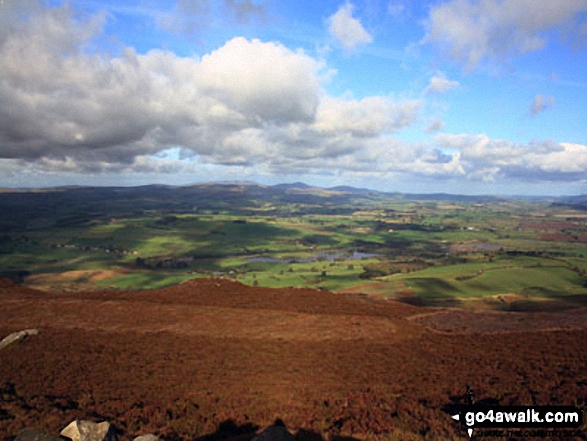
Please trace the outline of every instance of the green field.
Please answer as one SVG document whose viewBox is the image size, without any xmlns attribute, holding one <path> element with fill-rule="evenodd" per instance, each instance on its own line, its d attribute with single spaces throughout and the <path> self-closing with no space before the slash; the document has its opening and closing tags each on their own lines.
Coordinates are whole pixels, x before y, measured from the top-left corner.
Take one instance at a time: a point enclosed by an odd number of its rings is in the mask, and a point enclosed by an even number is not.
<svg viewBox="0 0 587 441">
<path fill-rule="evenodd" d="M 93 289 L 154 289 L 201 277 L 226 277 L 249 285 L 273 287 L 302 286 L 336 291 L 365 292 L 432 305 L 451 306 L 478 299 L 506 302 L 501 296 L 516 296 L 526 302 L 551 301 L 550 306 L 561 300 L 559 307 L 580 307 L 587 297 L 587 211 L 584 207 L 521 199 L 455 200 L 424 200 L 380 193 L 349 194 L 342 191 L 281 189 L 222 185 L 204 187 L 112 189 L 62 189 L 40 193 L 0 193 L 0 227 L 0 273 L 43 289 L 84 290 Z"/>
<path fill-rule="evenodd" d="M 583 294 L 584 290 L 582 284 L 584 279 L 566 266 L 555 263 L 551 266 L 544 266 L 540 263 L 530 264 L 515 261 L 511 262 L 500 262 L 493 264 L 466 263 L 449 267 L 441 267 L 424 270 L 415 274 L 402 275 L 396 279 L 403 281 L 420 296 L 426 297 L 445 296 L 474 297 L 512 293 L 527 294 L 543 292 L 554 295 L 559 294 Z"/>
</svg>

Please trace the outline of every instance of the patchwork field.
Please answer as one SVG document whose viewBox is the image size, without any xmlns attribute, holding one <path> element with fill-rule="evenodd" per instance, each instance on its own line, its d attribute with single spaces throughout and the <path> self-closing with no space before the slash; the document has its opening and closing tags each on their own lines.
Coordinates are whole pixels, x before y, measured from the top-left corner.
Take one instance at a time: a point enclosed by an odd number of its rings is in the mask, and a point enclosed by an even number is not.
<svg viewBox="0 0 587 441">
<path fill-rule="evenodd" d="M 6 192 L 1 194 L 0 274 L 36 288 L 64 292 L 146 289 L 155 289 L 198 278 L 227 278 L 251 286 L 276 287 L 307 287 L 342 292 L 362 292 L 426 306 L 458 306 L 471 309 L 524 310 L 563 310 L 587 305 L 587 229 L 586 206 L 561 200 L 535 200 L 439 195 L 410 196 L 357 190 L 326 190 L 293 185 L 280 188 L 233 184 L 227 185 L 212 184 L 185 187 L 87 188 L 67 188 L 30 192 Z"/>
</svg>

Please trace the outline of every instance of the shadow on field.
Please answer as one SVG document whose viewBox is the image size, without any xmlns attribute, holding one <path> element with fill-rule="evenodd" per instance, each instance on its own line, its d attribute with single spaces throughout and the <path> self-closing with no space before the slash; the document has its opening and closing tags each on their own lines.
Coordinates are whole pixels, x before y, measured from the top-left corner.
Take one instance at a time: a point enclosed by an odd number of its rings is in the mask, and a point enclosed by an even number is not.
<svg viewBox="0 0 587 441">
<path fill-rule="evenodd" d="M 531 313 L 548 312 L 560 312 L 585 307 L 587 307 L 587 294 L 564 294 L 541 287 L 534 286 L 523 290 L 522 295 L 526 298 L 517 299 L 509 303 L 505 302 L 500 304 L 496 302 L 495 309 L 512 312 L 527 312 Z M 540 301 L 541 298 L 549 300 L 547 301 Z"/>
<path fill-rule="evenodd" d="M 397 296 L 396 300 L 416 306 L 445 307 L 456 307 L 460 306 L 462 302 L 456 297 L 459 293 L 452 284 L 438 278 L 415 278 L 410 280 L 410 283 L 413 284 L 417 291 L 427 293 L 423 295 L 414 294 L 412 295 Z"/>
<path fill-rule="evenodd" d="M 587 306 L 587 294 L 575 294 L 561 295 L 557 295 L 557 293 L 550 293 L 546 296 L 553 300 L 558 301 L 559 310 L 571 309 L 585 307 Z"/>
<path fill-rule="evenodd" d="M 239 426 L 234 420 L 229 419 L 221 423 L 218 427 L 217 431 L 211 434 L 196 438 L 192 441 L 251 441 L 259 432 L 259 426 L 251 423 L 243 424 Z M 316 432 L 303 429 L 299 429 L 294 435 L 296 441 L 325 441 L 325 438 L 320 434 Z M 328 438 L 331 441 L 360 441 L 352 437 L 342 436 L 332 436 Z M 277 437 L 270 434 L 264 437 L 262 441 L 285 441 L 284 437 Z M 282 421 L 279 419 L 274 422 L 273 426 L 281 426 L 287 428 Z"/>
</svg>

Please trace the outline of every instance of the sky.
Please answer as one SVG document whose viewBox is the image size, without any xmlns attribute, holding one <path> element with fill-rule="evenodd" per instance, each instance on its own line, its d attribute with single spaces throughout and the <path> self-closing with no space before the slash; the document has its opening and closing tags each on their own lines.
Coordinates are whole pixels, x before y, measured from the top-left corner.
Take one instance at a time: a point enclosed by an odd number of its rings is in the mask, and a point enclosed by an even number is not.
<svg viewBox="0 0 587 441">
<path fill-rule="evenodd" d="M 349 185 L 391 192 L 520 195 L 573 195 L 587 192 L 587 0 L 356 0 L 352 1 L 276 0 L 0 0 L 0 187 L 44 187 L 66 185 L 141 185 L 154 183 L 176 185 L 215 181 L 246 180 L 268 185 L 296 181 L 323 187 Z"/>
</svg>

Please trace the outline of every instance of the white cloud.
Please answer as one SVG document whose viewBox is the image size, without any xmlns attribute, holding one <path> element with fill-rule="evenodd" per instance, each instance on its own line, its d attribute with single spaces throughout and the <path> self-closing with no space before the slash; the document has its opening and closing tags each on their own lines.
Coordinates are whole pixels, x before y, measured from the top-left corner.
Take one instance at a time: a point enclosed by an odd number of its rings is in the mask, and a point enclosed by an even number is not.
<svg viewBox="0 0 587 441">
<path fill-rule="evenodd" d="M 483 134 L 476 135 L 458 134 L 439 134 L 434 139 L 435 144 L 441 149 L 459 152 L 461 162 L 466 173 L 471 178 L 480 178 L 487 181 L 492 181 L 498 178 L 504 179 L 519 180 L 571 181 L 581 179 L 587 171 L 587 145 L 564 143 L 555 143 L 550 141 L 534 142 L 525 145 L 502 140 L 494 140 Z"/>
<path fill-rule="evenodd" d="M 455 80 L 448 80 L 443 72 L 437 72 L 437 74 L 431 78 L 429 84 L 424 91 L 424 93 L 444 93 L 451 90 L 456 88 L 459 86 L 459 82 Z"/>
<path fill-rule="evenodd" d="M 204 155 L 211 154 L 231 132 L 269 124 L 281 124 L 298 121 L 313 122 L 321 91 L 320 84 L 320 63 L 300 51 L 294 52 L 278 44 L 235 38 L 222 47 L 201 59 L 178 56 L 170 52 L 154 50 L 140 56 L 130 48 L 117 58 L 85 53 L 83 48 L 91 37 L 101 31 L 101 16 L 86 22 L 77 22 L 68 6 L 38 11 L 26 21 L 14 21 L 10 32 L 2 35 L 0 42 L 0 99 L 4 104 L 0 109 L 0 157 L 10 158 L 69 157 L 84 157 L 130 163 L 138 154 L 149 154 L 176 145 L 184 145 Z"/>
<path fill-rule="evenodd" d="M 539 94 L 534 99 L 532 102 L 529 113 L 534 116 L 540 114 L 545 110 L 553 106 L 555 102 L 554 97 L 550 96 L 546 96 Z"/>
<path fill-rule="evenodd" d="M 560 2 L 554 2 L 550 0 L 450 0 L 431 7 L 427 25 L 427 34 L 423 41 L 437 44 L 454 58 L 466 64 L 469 69 L 477 67 L 483 60 L 504 62 L 510 57 L 542 49 L 547 43 L 547 33 L 553 29 L 568 29 L 574 26 L 585 26 L 586 20 L 583 13 L 587 11 L 587 3 L 583 0 L 567 0 Z"/>
<path fill-rule="evenodd" d="M 266 120 L 274 119 L 282 121 L 313 120 L 318 101 L 319 82 L 317 73 L 320 69 L 320 64 L 302 52 L 293 52 L 283 46 L 273 43 L 264 43 L 258 40 L 249 41 L 241 37 L 236 37 L 221 48 L 203 57 L 194 80 L 202 92 L 221 101 L 246 116 Z"/>
<path fill-rule="evenodd" d="M 384 133 L 392 133 L 408 126 L 415 122 L 417 112 L 421 106 L 421 102 L 417 100 L 408 100 L 400 102 L 395 102 L 388 98 L 379 96 L 374 96 L 358 100 L 328 97 L 324 97 L 321 101 L 313 127 L 320 132 L 329 133 L 349 132 L 358 137 L 365 136 L 369 137 L 378 136 Z"/>
<path fill-rule="evenodd" d="M 329 33 L 347 50 L 351 50 L 361 45 L 371 43 L 373 39 L 371 35 L 365 30 L 360 21 L 352 16 L 353 6 L 351 3 L 347 3 L 340 7 L 339 10 L 328 19 L 329 25 Z"/>
<path fill-rule="evenodd" d="M 201 163 L 262 167 L 275 171 L 288 167 L 305 167 L 310 159 L 336 161 L 371 149 L 367 140 L 399 131 L 414 122 L 421 102 L 417 100 L 394 101 L 388 97 L 372 96 L 359 100 L 331 97 L 321 88 L 324 78 L 332 74 L 319 62 L 299 50 L 294 52 L 280 44 L 236 37 L 218 49 L 200 57 L 181 57 L 169 51 L 153 50 L 141 55 L 128 48 L 118 57 L 86 53 L 83 49 L 91 38 L 101 32 L 102 16 L 86 22 L 77 21 L 71 8 L 63 7 L 36 11 L 28 21 L 14 21 L 10 30 L 0 39 L 0 100 L 5 104 L 0 109 L 0 158 L 22 159 L 43 169 L 62 172 L 147 170 L 143 159 L 166 149 L 180 146 L 193 152 Z M 172 169 L 166 164 L 152 170 L 159 172 Z"/>
<path fill-rule="evenodd" d="M 565 143 L 560 143 L 557 149 L 544 154 L 538 153 L 532 155 L 531 160 L 531 166 L 539 167 L 542 171 L 554 173 L 577 174 L 585 176 L 587 169 L 587 146 L 579 144 Z"/>
</svg>

